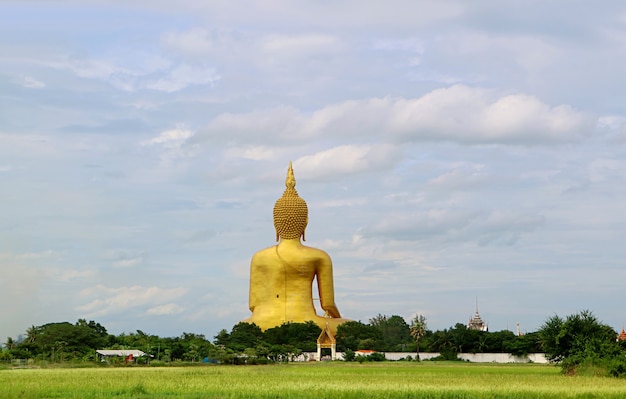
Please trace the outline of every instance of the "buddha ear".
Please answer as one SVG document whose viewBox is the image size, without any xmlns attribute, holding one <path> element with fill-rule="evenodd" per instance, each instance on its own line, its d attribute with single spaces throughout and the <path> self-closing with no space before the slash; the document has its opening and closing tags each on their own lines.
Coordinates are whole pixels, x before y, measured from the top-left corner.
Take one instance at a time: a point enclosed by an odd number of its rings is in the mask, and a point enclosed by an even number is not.
<svg viewBox="0 0 626 399">
<path fill-rule="evenodd" d="M 305 236 L 305 230 L 304 232 L 303 230 L 302 234 L 301 238 L 302 236 L 302 241 L 306 241 Z"/>
<path fill-rule="evenodd" d="M 277 229 L 276 231 L 276 242 L 280 241 L 279 240 L 279 233 Z"/>
</svg>

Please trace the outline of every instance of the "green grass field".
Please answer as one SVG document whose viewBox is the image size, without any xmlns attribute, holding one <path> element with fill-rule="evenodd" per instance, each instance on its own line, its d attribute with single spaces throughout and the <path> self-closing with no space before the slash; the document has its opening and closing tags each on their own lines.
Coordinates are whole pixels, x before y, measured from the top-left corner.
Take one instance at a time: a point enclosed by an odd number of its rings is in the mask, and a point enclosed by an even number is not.
<svg viewBox="0 0 626 399">
<path fill-rule="evenodd" d="M 487 364 L 426 362 L 420 363 L 398 362 L 364 363 L 323 362 L 319 363 L 293 363 L 281 365 L 249 366 L 154 367 L 22 369 L 0 370 L 0 398 L 269 398 L 507 398 L 626 398 L 626 380 L 586 376 L 563 376 L 555 366 L 531 364 Z"/>
</svg>

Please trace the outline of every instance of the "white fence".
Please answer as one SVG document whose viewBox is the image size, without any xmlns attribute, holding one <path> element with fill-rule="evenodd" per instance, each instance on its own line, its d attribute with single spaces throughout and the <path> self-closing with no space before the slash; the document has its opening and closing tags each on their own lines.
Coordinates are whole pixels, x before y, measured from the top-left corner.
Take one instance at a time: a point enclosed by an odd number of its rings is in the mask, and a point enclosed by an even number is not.
<svg viewBox="0 0 626 399">
<path fill-rule="evenodd" d="M 543 353 L 532 353 L 525 356 L 514 356 L 509 353 L 460 353 L 456 355 L 460 359 L 477 363 L 532 363 L 547 364 L 548 361 Z M 387 360 L 402 360 L 409 356 L 415 360 L 415 353 L 407 352 L 387 352 L 383 354 Z M 295 361 L 312 360 L 317 360 L 317 353 L 313 352 L 309 353 L 305 353 Z M 420 352 L 420 360 L 428 360 L 441 355 L 435 352 Z M 343 352 L 336 352 L 336 360 L 343 360 Z"/>
<path fill-rule="evenodd" d="M 515 356 L 509 353 L 457 353 L 457 358 L 471 362 L 480 363 L 530 363 L 530 362 L 543 364 L 548 363 L 544 353 L 532 353 L 525 356 Z M 389 360 L 398 360 L 406 357 L 408 353 L 385 353 L 385 357 Z M 420 354 L 420 360 L 428 360 L 436 357 L 440 355 L 439 353 L 428 352 L 424 352 Z M 412 358 L 415 358 L 415 354 L 412 352 Z"/>
</svg>

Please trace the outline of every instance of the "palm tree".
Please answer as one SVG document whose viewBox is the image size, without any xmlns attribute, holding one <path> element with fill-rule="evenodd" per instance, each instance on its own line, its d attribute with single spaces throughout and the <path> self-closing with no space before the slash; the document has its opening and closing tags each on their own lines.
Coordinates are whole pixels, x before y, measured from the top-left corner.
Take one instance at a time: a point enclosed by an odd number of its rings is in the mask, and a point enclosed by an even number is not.
<svg viewBox="0 0 626 399">
<path fill-rule="evenodd" d="M 8 337 L 4 345 L 4 346 L 7 350 L 11 350 L 15 348 L 16 344 L 13 338 L 9 337 Z"/>
<path fill-rule="evenodd" d="M 420 361 L 419 356 L 419 339 L 425 335 L 426 329 L 426 318 L 422 315 L 416 315 L 411 324 L 410 331 L 411 336 L 416 340 L 416 360 Z"/>
<path fill-rule="evenodd" d="M 36 341 L 37 337 L 39 334 L 39 329 L 33 325 L 27 329 L 26 334 L 26 339 L 25 341 L 29 343 L 33 343 Z"/>
</svg>

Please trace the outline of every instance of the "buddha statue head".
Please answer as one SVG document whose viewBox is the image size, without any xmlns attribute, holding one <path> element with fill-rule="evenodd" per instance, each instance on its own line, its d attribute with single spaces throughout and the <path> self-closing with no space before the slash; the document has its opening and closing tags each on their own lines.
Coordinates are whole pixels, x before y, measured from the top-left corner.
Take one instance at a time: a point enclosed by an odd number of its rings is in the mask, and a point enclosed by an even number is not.
<svg viewBox="0 0 626 399">
<path fill-rule="evenodd" d="M 308 221 L 308 210 L 306 202 L 300 197 L 295 189 L 296 182 L 294 176 L 291 162 L 290 162 L 286 180 L 286 188 L 281 198 L 276 201 L 273 211 L 273 218 L 276 231 L 276 240 L 278 241 L 279 237 L 283 239 L 294 239 L 302 237 L 304 241 L 305 235 L 305 231 Z"/>
</svg>

